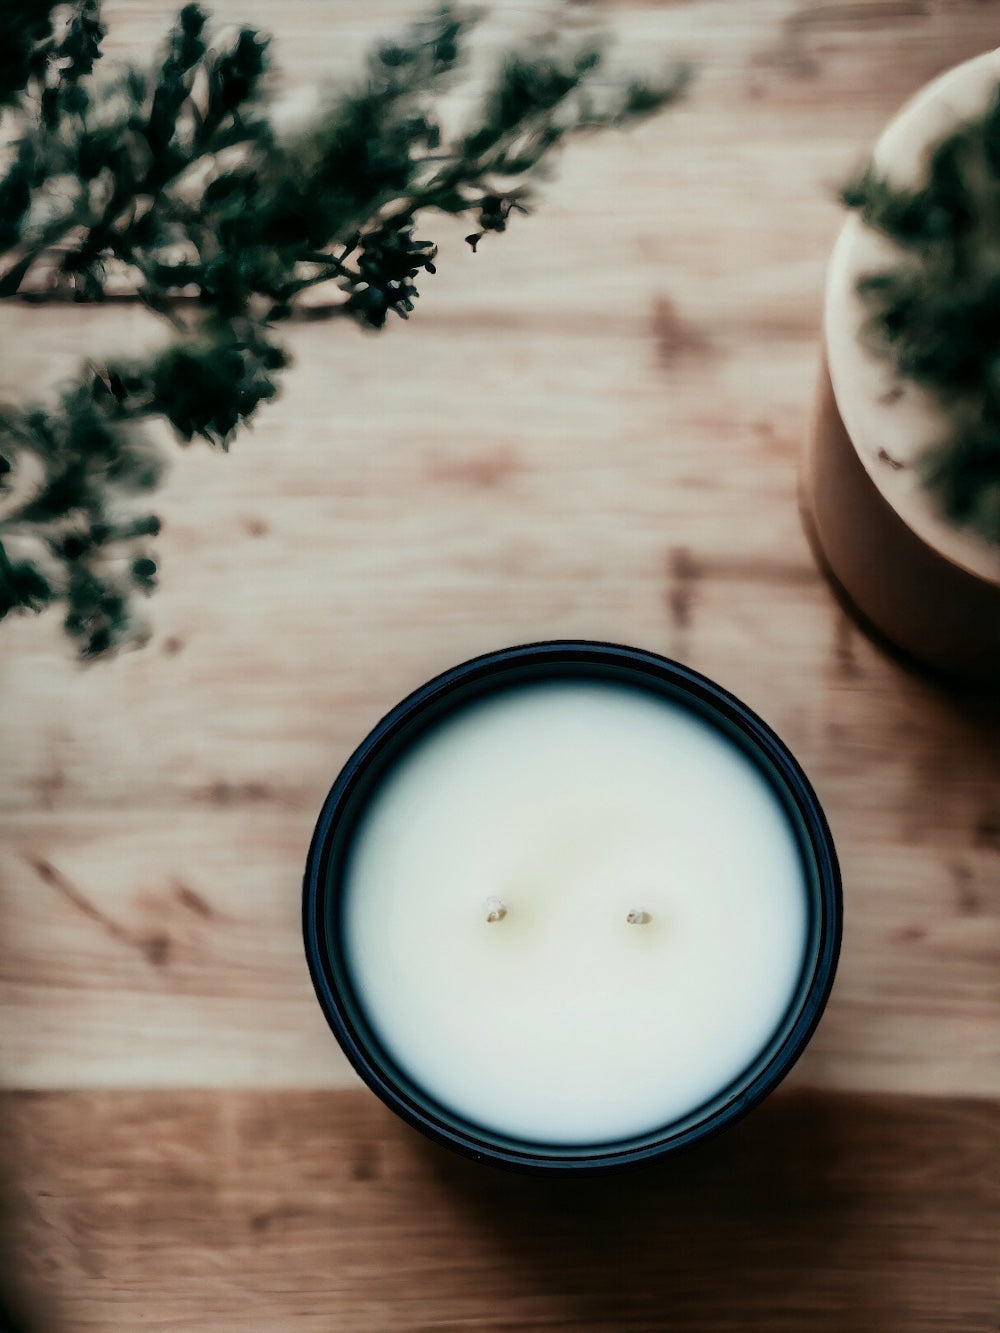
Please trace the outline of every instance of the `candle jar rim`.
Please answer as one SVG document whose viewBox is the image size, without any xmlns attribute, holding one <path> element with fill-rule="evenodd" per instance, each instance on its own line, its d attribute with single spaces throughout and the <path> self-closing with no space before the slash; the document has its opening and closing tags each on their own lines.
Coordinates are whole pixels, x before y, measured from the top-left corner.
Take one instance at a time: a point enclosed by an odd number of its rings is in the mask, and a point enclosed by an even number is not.
<svg viewBox="0 0 1000 1333">
<path fill-rule="evenodd" d="M 767 1096 L 795 1064 L 820 1020 L 833 984 L 841 942 L 843 909 L 839 867 L 829 826 L 813 788 L 788 747 L 758 715 L 732 693 L 692 668 L 647 650 L 592 640 L 550 640 L 504 648 L 470 659 L 432 678 L 401 700 L 369 732 L 343 766 L 322 807 L 307 856 L 303 889 L 303 928 L 306 957 L 315 992 L 328 1023 L 349 1060 L 364 1082 L 402 1119 L 433 1140 L 469 1158 L 524 1172 L 551 1174 L 599 1173 L 631 1167 L 692 1147 L 733 1124 Z M 467 705 L 528 684 L 596 681 L 636 688 L 686 707 L 734 743 L 770 785 L 794 833 L 808 899 L 806 941 L 798 982 L 783 1018 L 768 1041 L 735 1080 L 694 1110 L 653 1130 L 613 1142 L 563 1145 L 525 1141 L 472 1123 L 442 1105 L 404 1073 L 381 1046 L 353 989 L 342 942 L 340 913 L 344 866 L 356 824 L 381 781 L 416 740 Z"/>
</svg>

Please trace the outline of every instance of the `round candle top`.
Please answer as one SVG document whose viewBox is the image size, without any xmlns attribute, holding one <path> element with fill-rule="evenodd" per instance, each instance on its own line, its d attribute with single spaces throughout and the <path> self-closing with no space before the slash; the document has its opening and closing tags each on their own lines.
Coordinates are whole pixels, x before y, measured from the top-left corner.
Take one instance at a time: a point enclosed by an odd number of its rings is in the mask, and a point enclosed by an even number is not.
<svg viewBox="0 0 1000 1333">
<path fill-rule="evenodd" d="M 355 829 L 343 879 L 343 939 L 348 971 L 370 1024 L 390 1057 L 429 1097 L 465 1120 L 500 1134 L 540 1144 L 598 1144 L 653 1131 L 693 1111 L 743 1073 L 767 1045 L 789 1009 L 803 965 L 808 917 L 805 875 L 796 837 L 775 791 L 745 753 L 699 715 L 651 693 L 611 682 L 528 683 L 467 705 L 438 724 L 402 755 L 374 792 Z"/>
</svg>

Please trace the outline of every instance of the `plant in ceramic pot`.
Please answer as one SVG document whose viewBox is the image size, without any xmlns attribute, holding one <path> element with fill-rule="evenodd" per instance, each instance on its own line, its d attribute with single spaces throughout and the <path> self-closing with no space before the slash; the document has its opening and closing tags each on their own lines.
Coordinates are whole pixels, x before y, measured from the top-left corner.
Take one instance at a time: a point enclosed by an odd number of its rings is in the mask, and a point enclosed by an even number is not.
<svg viewBox="0 0 1000 1333">
<path fill-rule="evenodd" d="M 804 503 L 821 560 L 860 617 L 900 650 L 950 678 L 994 686 L 1000 683 L 1000 51 L 968 61 L 932 82 L 902 110 L 878 141 L 871 164 L 843 193 L 852 211 L 836 243 L 828 270 L 824 320 L 824 363 L 804 480 Z"/>
</svg>

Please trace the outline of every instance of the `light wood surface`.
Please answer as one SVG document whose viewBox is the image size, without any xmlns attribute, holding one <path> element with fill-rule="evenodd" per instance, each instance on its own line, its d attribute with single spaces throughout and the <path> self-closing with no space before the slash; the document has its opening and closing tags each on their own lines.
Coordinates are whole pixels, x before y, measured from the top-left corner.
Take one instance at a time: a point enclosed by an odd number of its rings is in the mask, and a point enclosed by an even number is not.
<svg viewBox="0 0 1000 1333">
<path fill-rule="evenodd" d="M 623 62 L 691 58 L 698 78 L 684 104 L 631 134 L 575 143 L 533 214 L 470 254 L 461 227 L 440 227 L 441 259 L 410 323 L 369 338 L 336 322 L 296 325 L 284 394 L 225 455 L 179 448 L 162 498 L 161 588 L 149 603 L 149 646 L 85 671 L 70 660 L 56 623 L 24 621 L 0 627 L 0 1074 L 5 1266 L 13 1292 L 42 1329 L 342 1330 L 549 1329 L 988 1330 L 999 1322 L 1000 1203 L 994 1174 L 1000 1101 L 1000 706 L 940 690 L 888 659 L 851 625 L 816 571 L 797 513 L 797 475 L 816 377 L 823 267 L 841 219 L 834 194 L 899 103 L 936 72 L 997 43 L 1000 4 L 958 0 L 794 4 L 787 0 L 571 4 L 566 24 L 598 23 L 617 34 Z M 826 1018 L 787 1086 L 732 1139 L 647 1179 L 566 1196 L 441 1161 L 357 1088 L 312 999 L 298 935 L 300 874 L 316 810 L 342 761 L 384 710 L 433 673 L 486 649 L 548 637 L 604 638 L 666 652 L 713 676 L 760 712 L 796 751 L 826 806 L 843 861 L 847 922 L 839 978 Z M 219 0 L 214 11 L 275 30 L 280 96 L 352 72 L 368 40 L 421 11 L 417 3 Z M 84 355 L 148 336 L 140 311 L 6 305 L 0 312 L 0 396 L 46 391 Z M 149 52 L 172 10 L 158 0 L 108 2 L 109 59 Z M 483 31 L 488 51 L 539 22 L 543 5 L 501 5 Z"/>
<path fill-rule="evenodd" d="M 493 1172 L 455 1158 L 406 1130 L 380 1103 L 360 1092 L 237 1092 L 9 1094 L 0 1169 L 10 1208 L 0 1227 L 18 1259 L 4 1274 L 36 1330 L 330 1330 L 621 1333 L 708 1329 L 715 1333 L 945 1333 L 993 1333 L 997 1314 L 996 1230 L 1000 1128 L 992 1108 L 978 1101 L 798 1093 L 776 1097 L 720 1140 L 674 1162 L 620 1178 L 551 1182 Z"/>
</svg>

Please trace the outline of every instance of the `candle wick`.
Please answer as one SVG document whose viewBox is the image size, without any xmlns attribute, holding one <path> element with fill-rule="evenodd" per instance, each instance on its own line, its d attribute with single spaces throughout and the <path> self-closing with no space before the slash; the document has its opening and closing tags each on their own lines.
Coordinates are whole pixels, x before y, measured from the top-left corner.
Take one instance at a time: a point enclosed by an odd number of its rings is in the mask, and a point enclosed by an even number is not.
<svg viewBox="0 0 1000 1333">
<path fill-rule="evenodd" d="M 497 897 L 491 897 L 486 900 L 487 915 L 486 919 L 489 924 L 503 920 L 508 914 L 508 909 L 501 899 Z"/>
<path fill-rule="evenodd" d="M 648 912 L 641 910 L 630 910 L 626 919 L 629 924 L 648 924 L 652 918 Z"/>
</svg>

